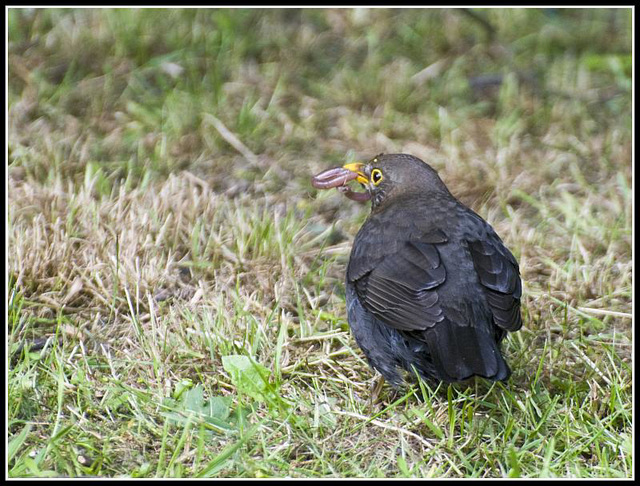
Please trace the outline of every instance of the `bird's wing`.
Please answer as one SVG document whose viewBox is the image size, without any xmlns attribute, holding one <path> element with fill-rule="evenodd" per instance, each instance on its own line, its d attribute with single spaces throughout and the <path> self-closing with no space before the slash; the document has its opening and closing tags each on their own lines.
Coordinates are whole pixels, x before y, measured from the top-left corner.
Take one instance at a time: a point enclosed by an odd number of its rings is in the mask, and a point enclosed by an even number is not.
<svg viewBox="0 0 640 486">
<path fill-rule="evenodd" d="M 398 330 L 407 331 L 424 330 L 433 326 L 444 319 L 443 311 L 438 304 L 438 294 L 434 289 L 445 281 L 446 273 L 436 244 L 419 241 L 408 241 L 397 246 L 395 252 L 385 255 L 379 263 L 367 273 L 354 280 L 355 288 L 362 305 L 384 322 Z"/>
<path fill-rule="evenodd" d="M 514 331 L 519 329 L 522 325 L 520 309 L 520 300 L 522 293 L 522 286 L 517 261 L 495 234 L 479 240 L 468 241 L 468 244 L 476 272 L 483 287 L 494 318 L 495 324 L 506 331 Z"/>
</svg>

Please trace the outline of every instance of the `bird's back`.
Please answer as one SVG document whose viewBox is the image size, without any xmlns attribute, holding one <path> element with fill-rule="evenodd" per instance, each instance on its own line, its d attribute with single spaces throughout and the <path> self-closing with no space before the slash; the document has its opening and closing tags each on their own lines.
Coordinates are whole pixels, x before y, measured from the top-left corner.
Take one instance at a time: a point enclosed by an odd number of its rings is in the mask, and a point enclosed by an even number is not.
<svg viewBox="0 0 640 486">
<path fill-rule="evenodd" d="M 425 377 L 450 382 L 461 381 L 476 375 L 495 380 L 505 380 L 511 373 L 497 346 L 506 331 L 496 324 L 486 288 L 477 270 L 470 242 L 488 240 L 508 253 L 489 225 L 472 211 L 451 198 L 446 207 L 422 208 L 416 201 L 401 220 L 383 211 L 371 215 L 356 237 L 347 272 L 347 299 L 349 322 L 357 341 L 372 365 L 394 384 L 400 383 L 398 368 L 418 372 Z M 410 312 L 401 308 L 412 305 Z"/>
</svg>

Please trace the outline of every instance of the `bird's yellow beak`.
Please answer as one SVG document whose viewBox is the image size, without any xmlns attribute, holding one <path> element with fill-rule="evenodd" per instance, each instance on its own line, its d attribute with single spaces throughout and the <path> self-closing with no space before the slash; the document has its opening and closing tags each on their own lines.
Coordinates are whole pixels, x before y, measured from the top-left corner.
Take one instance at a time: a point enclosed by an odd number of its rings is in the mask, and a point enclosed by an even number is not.
<svg viewBox="0 0 640 486">
<path fill-rule="evenodd" d="M 366 176 L 362 170 L 366 164 L 360 163 L 351 163 L 343 166 L 343 168 L 351 171 L 357 173 L 356 181 L 363 184 L 368 184 L 369 180 Z"/>
</svg>

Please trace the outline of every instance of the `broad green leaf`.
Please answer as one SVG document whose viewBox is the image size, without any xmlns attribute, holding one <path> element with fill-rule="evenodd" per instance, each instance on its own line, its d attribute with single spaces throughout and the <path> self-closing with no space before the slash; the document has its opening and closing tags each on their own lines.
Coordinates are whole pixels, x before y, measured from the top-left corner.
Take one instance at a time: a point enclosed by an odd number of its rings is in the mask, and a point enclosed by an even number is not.
<svg viewBox="0 0 640 486">
<path fill-rule="evenodd" d="M 229 396 L 222 397 L 218 396 L 205 399 L 202 385 L 200 384 L 193 388 L 182 393 L 179 401 L 170 398 L 166 399 L 164 405 L 172 411 L 163 413 L 172 423 L 184 425 L 189 421 L 189 417 L 195 416 L 199 419 L 217 427 L 230 430 L 234 428 L 230 422 L 229 418 L 231 413 L 231 408 L 233 399 Z"/>
<path fill-rule="evenodd" d="M 233 383 L 241 393 L 245 394 L 260 402 L 273 401 L 279 401 L 277 395 L 268 380 L 270 375 L 269 370 L 262 365 L 256 362 L 247 356 L 241 355 L 222 356 L 223 367 L 229 374 Z"/>
</svg>

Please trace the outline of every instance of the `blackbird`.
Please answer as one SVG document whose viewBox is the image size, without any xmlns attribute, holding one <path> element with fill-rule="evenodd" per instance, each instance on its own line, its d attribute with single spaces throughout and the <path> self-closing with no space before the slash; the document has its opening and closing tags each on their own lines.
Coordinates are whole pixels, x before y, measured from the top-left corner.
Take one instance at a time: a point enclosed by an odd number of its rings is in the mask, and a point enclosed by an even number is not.
<svg viewBox="0 0 640 486">
<path fill-rule="evenodd" d="M 520 303 L 522 289 L 518 262 L 486 221 L 452 195 L 434 169 L 418 158 L 405 154 L 381 154 L 366 163 L 354 163 L 328 170 L 314 177 L 313 186 L 324 189 L 337 187 L 353 200 L 371 200 L 371 213 L 355 237 L 346 274 L 346 300 L 349 324 L 356 341 L 371 366 L 395 387 L 400 386 L 405 378 L 404 370 L 434 381 L 456 382 L 479 376 L 493 380 L 506 380 L 511 372 L 500 351 L 499 344 L 508 331 L 516 331 L 522 326 Z M 362 184 L 367 192 L 353 192 L 346 184 L 353 180 Z"/>
</svg>

